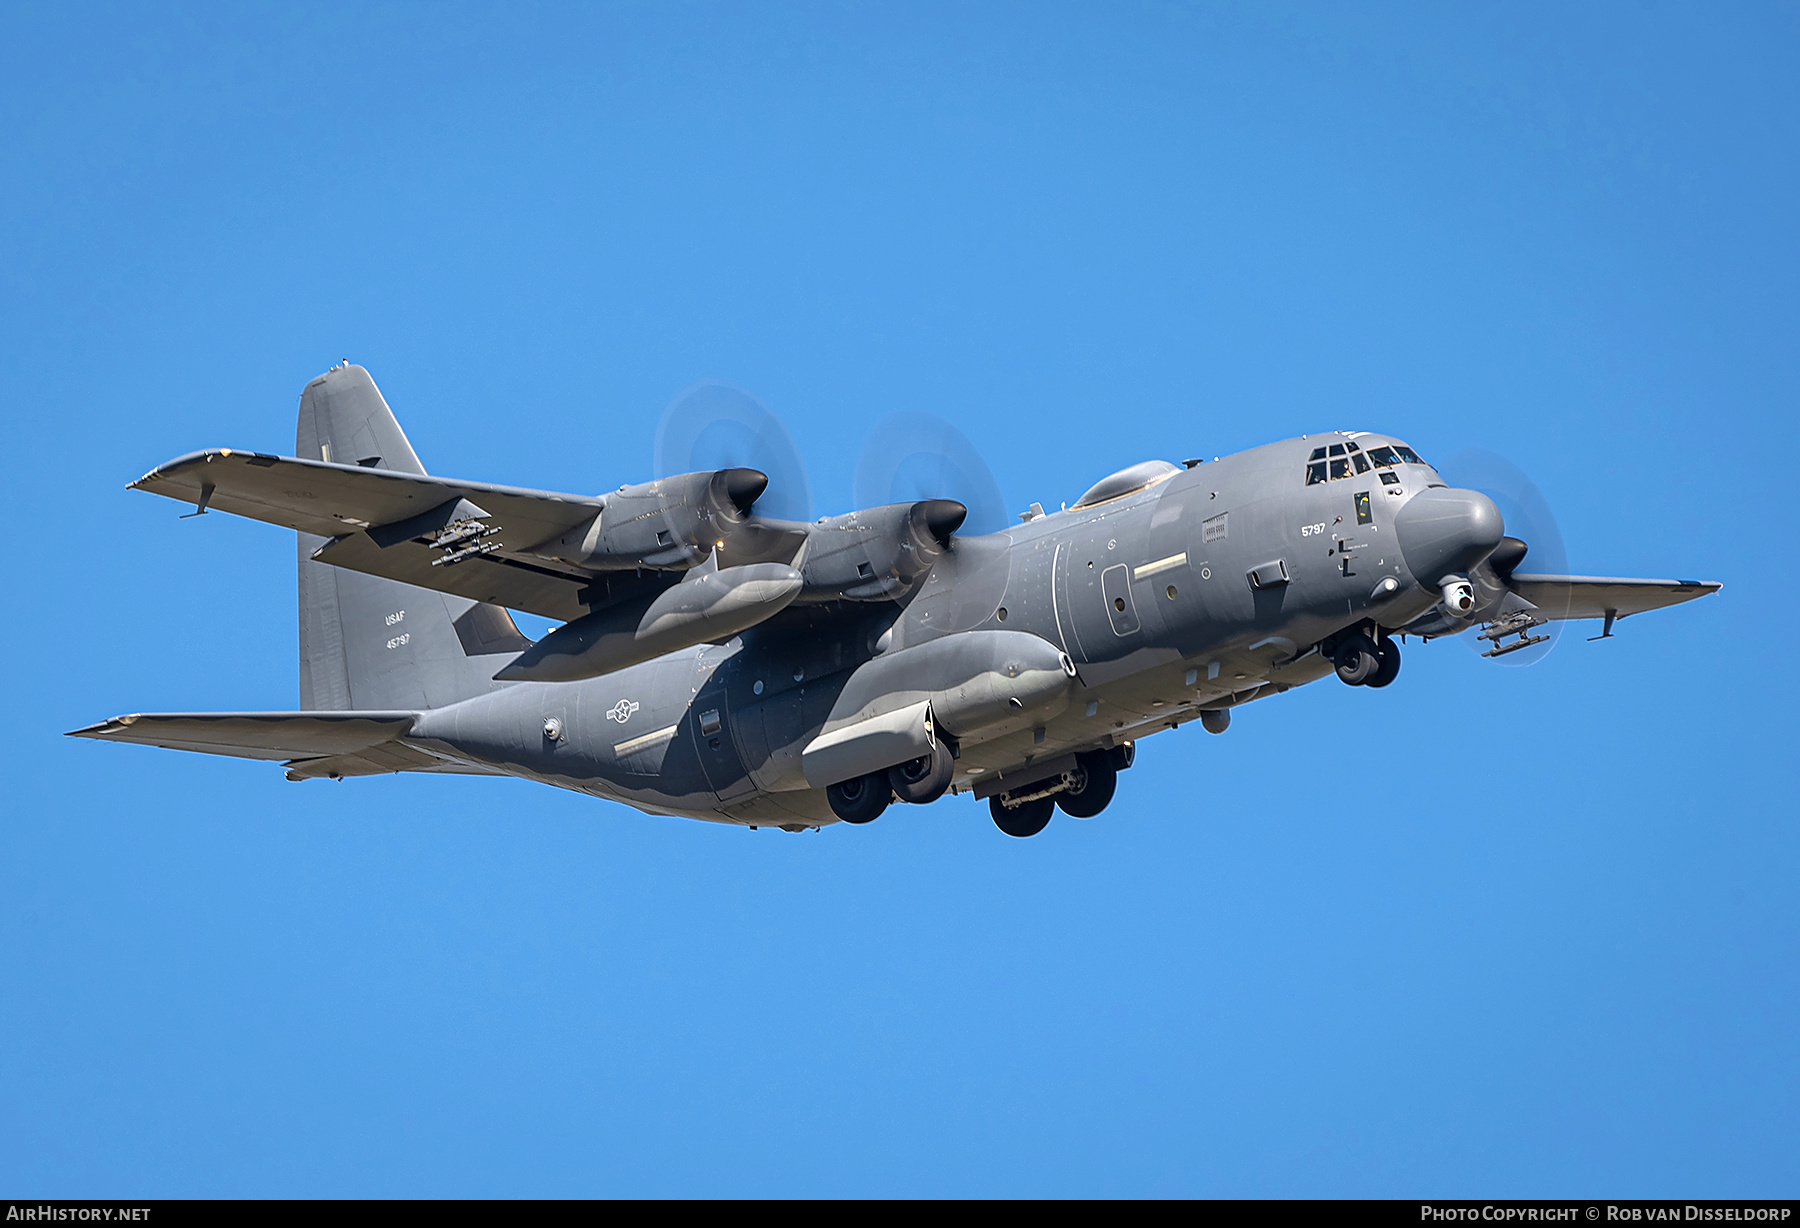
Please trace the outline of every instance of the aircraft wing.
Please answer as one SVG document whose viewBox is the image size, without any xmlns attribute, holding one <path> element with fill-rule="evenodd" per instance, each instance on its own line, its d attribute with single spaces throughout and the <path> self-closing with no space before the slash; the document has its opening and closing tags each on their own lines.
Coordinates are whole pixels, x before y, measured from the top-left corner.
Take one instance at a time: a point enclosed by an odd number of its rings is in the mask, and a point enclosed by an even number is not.
<svg viewBox="0 0 1800 1228">
<path fill-rule="evenodd" d="M 1573 619 L 1622 617 L 1679 604 L 1721 590 L 1721 583 L 1705 581 L 1513 574 L 1507 586 L 1551 619 Z"/>
<path fill-rule="evenodd" d="M 403 771 L 425 771 L 470 774 L 498 774 L 440 758 L 397 740 L 411 729 L 416 713 L 408 711 L 326 711 L 318 712 L 146 713 L 119 716 L 72 732 L 68 735 L 234 757 L 287 762 L 289 779 L 375 775 Z"/>
<path fill-rule="evenodd" d="M 596 577 L 586 569 L 529 554 L 529 548 L 592 521 L 603 507 L 601 499 L 228 449 L 191 453 L 163 464 L 130 487 L 331 539 L 314 555 L 322 562 L 565 621 L 582 616 L 591 603 L 581 599 Z M 496 527 L 491 550 L 451 566 L 433 565 L 443 556 L 414 538 L 474 514 Z"/>
</svg>

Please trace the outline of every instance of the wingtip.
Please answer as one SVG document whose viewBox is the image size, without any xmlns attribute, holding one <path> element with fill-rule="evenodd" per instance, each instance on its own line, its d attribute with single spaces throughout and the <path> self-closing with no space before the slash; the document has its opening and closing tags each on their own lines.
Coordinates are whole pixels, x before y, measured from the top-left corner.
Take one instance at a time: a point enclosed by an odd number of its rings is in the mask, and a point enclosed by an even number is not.
<svg viewBox="0 0 1800 1228">
<path fill-rule="evenodd" d="M 126 489 L 144 489 L 152 480 L 164 477 L 177 468 L 196 462 L 209 462 L 215 459 L 228 459 L 234 456 L 243 457 L 261 455 L 242 448 L 215 447 L 195 451 L 176 457 L 155 467 L 138 479 L 127 485 Z"/>
<path fill-rule="evenodd" d="M 135 713 L 108 718 L 98 723 L 75 730 L 66 732 L 64 736 L 77 737 L 102 737 L 124 731 L 137 722 L 141 714 Z"/>
</svg>

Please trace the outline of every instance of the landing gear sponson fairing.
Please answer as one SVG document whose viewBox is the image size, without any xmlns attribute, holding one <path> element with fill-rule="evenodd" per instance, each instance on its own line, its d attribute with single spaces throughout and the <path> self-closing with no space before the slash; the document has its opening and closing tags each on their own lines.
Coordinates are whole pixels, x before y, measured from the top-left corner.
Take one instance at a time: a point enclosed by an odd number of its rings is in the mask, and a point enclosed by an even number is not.
<svg viewBox="0 0 1800 1228">
<path fill-rule="evenodd" d="M 1144 736 L 1194 720 L 1222 733 L 1234 708 L 1334 674 L 1349 685 L 1388 686 L 1400 668 L 1399 634 L 1448 635 L 1482 624 L 1497 654 L 1536 643 L 1549 619 L 1626 617 L 1711 593 L 1718 583 L 1535 575 L 1521 569 L 1526 552 L 1484 494 L 1450 487 L 1401 440 L 1353 431 L 1279 442 L 1203 464 L 1150 461 L 1105 478 L 1069 507 L 985 536 L 958 536 L 964 505 L 939 499 L 877 507 L 807 523 L 759 518 L 753 508 L 768 479 L 748 467 L 674 476 L 589 497 L 429 477 L 366 371 L 346 363 L 310 382 L 301 398 L 295 458 L 221 448 L 172 460 L 133 484 L 138 489 L 298 530 L 301 712 L 127 715 L 74 732 L 78 736 L 285 762 L 289 780 L 419 771 L 519 776 L 665 814 L 794 831 L 877 818 L 893 801 L 924 805 L 953 790 L 987 799 L 999 829 L 1019 837 L 1041 831 L 1054 811 L 1098 815 Z M 565 624 L 534 644 L 518 632 L 507 609 L 535 612 Z"/>
</svg>

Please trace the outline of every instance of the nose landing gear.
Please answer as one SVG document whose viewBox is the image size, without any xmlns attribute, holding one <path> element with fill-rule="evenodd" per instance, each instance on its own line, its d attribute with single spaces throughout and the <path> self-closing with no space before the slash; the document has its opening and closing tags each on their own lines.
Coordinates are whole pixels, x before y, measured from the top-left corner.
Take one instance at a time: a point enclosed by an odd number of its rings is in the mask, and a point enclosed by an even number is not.
<svg viewBox="0 0 1800 1228">
<path fill-rule="evenodd" d="M 1401 656 L 1399 647 L 1393 640 L 1383 637 L 1378 649 L 1379 665 L 1375 673 L 1365 684 L 1372 687 L 1385 687 L 1394 681 L 1400 669 Z"/>
<path fill-rule="evenodd" d="M 1380 667 L 1379 649 L 1376 644 L 1365 635 L 1358 633 L 1341 638 L 1332 655 L 1338 677 L 1346 684 L 1356 686 L 1365 685 L 1375 676 Z"/>
<path fill-rule="evenodd" d="M 1400 670 L 1400 649 L 1393 640 L 1384 636 L 1377 642 L 1361 631 L 1339 639 L 1331 655 L 1337 675 L 1348 685 L 1384 687 L 1392 683 Z"/>
</svg>

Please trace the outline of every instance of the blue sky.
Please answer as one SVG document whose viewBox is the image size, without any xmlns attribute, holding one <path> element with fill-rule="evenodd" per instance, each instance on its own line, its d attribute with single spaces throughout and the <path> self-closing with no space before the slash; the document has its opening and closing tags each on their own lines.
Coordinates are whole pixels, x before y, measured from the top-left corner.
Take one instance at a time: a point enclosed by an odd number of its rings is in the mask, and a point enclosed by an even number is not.
<svg viewBox="0 0 1800 1228">
<path fill-rule="evenodd" d="M 1800 1064 L 1792 553 L 1800 218 L 1800 11 L 1792 5 L 1216 6 L 11 6 L 0 19 L 0 332 L 14 613 L 0 726 L 0 1193 L 11 1196 L 337 1194 L 1792 1195 L 1800 1169 Z M 1322 684 L 1244 710 L 1222 738 L 1189 727 L 1147 741 L 1106 815 L 1010 841 L 967 799 L 805 836 L 661 819 L 517 781 L 398 778 L 289 784 L 274 767 L 69 740 L 61 732 L 122 711 L 293 707 L 297 702 L 291 536 L 123 490 L 157 462 L 205 445 L 288 451 L 303 383 L 343 356 L 368 367 L 435 472 L 588 492 L 648 476 L 657 414 L 697 379 L 754 389 L 800 441 L 818 512 L 846 510 L 863 432 L 890 412 L 950 419 L 986 454 L 1011 508 L 1070 499 L 1110 469 L 1340 427 L 1393 431 L 1431 458 L 1484 447 L 1512 459 L 1554 506 L 1574 571 L 1724 580 L 1722 596 L 1628 622 L 1604 645 L 1569 635 L 1536 667 L 1501 670 L 1452 641 L 1417 648 L 1385 692 Z"/>
</svg>

